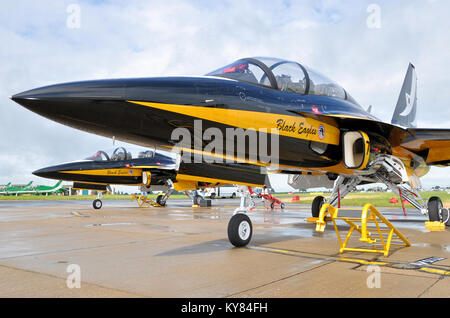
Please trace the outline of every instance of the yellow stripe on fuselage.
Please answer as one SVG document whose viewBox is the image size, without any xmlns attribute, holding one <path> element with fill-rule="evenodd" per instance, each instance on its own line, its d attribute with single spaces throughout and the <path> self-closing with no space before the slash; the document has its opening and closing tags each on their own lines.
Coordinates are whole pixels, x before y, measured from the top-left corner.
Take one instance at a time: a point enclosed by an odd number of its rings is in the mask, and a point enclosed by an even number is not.
<svg viewBox="0 0 450 318">
<path fill-rule="evenodd" d="M 298 116 L 294 116 L 243 110 L 180 105 L 149 102 L 133 101 L 128 102 L 149 107 L 206 120 L 240 128 L 261 131 L 261 129 L 267 129 L 267 133 L 271 133 L 271 128 L 276 129 L 279 135 L 325 143 L 335 145 L 339 145 L 340 132 L 337 127 L 315 119 Z M 321 125 L 323 129 L 323 134 L 319 134 L 319 129 Z"/>
</svg>

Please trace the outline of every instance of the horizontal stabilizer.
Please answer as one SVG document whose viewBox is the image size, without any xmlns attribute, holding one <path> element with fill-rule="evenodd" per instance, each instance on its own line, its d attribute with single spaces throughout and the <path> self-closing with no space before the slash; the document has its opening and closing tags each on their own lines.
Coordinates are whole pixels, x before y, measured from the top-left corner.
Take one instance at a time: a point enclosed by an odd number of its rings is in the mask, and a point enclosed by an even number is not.
<svg viewBox="0 0 450 318">
<path fill-rule="evenodd" d="M 425 159 L 427 165 L 442 166 L 450 166 L 450 129 L 432 128 L 411 128 L 407 130 L 410 135 L 402 142 L 401 146 L 416 153 Z"/>
</svg>

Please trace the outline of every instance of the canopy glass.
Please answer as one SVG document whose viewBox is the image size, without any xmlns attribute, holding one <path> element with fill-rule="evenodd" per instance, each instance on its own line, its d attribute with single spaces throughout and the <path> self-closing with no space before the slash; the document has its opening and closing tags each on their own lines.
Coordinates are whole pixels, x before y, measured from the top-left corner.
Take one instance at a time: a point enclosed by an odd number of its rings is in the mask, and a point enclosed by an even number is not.
<svg viewBox="0 0 450 318">
<path fill-rule="evenodd" d="M 350 101 L 355 104 L 357 104 L 355 100 L 339 85 L 325 76 L 308 67 L 296 62 L 274 58 L 259 57 L 241 59 L 207 74 L 209 76 L 214 76 L 223 77 L 259 85 L 287 92 L 291 92 L 300 94 L 323 95 Z"/>
</svg>

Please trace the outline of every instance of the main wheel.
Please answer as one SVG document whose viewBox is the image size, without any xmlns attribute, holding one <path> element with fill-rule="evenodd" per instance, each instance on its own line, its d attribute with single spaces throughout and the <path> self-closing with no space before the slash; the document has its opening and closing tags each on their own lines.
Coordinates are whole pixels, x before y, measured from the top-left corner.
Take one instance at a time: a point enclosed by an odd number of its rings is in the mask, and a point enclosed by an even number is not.
<svg viewBox="0 0 450 318">
<path fill-rule="evenodd" d="M 159 194 L 156 199 L 156 201 L 159 205 L 164 206 L 166 205 L 166 200 L 168 199 L 165 199 L 165 195 L 163 194 Z"/>
<path fill-rule="evenodd" d="M 203 198 L 199 195 L 195 195 L 197 196 L 194 196 L 193 200 L 193 204 L 196 205 L 200 205 L 200 200 Z"/>
<path fill-rule="evenodd" d="M 275 209 L 274 208 L 274 204 L 273 201 L 270 205 L 271 210 Z"/>
<path fill-rule="evenodd" d="M 93 208 L 96 209 L 101 209 L 102 205 L 102 201 L 98 199 L 95 199 L 93 202 Z"/>
<path fill-rule="evenodd" d="M 429 220 L 432 221 L 441 221 L 440 216 L 440 210 L 443 206 L 441 199 L 438 197 L 434 196 L 429 199 L 427 205 Z"/>
<path fill-rule="evenodd" d="M 312 203 L 312 210 L 311 210 L 313 218 L 314 217 L 319 217 L 320 210 L 325 200 L 323 196 L 318 196 L 316 197 L 315 197 Z"/>
<path fill-rule="evenodd" d="M 280 206 L 281 209 L 284 209 L 285 207 L 285 203 L 281 203 Z"/>
<path fill-rule="evenodd" d="M 215 193 L 211 193 L 210 198 L 210 199 L 214 199 L 216 196 L 216 194 Z"/>
<path fill-rule="evenodd" d="M 252 224 L 250 219 L 247 215 L 242 213 L 238 213 L 233 216 L 230 220 L 228 224 L 228 237 L 230 242 L 236 247 L 241 247 L 245 246 L 250 242 L 252 235 Z"/>
</svg>

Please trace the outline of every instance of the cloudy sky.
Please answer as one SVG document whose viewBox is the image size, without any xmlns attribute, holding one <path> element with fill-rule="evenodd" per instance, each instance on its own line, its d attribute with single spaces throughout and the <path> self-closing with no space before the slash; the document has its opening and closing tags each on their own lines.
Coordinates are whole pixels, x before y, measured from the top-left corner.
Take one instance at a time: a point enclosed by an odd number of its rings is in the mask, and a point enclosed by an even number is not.
<svg viewBox="0 0 450 318">
<path fill-rule="evenodd" d="M 40 117 L 9 100 L 10 95 L 33 88 L 61 82 L 91 79 L 175 75 L 201 75 L 241 57 L 256 56 L 274 56 L 298 61 L 318 70 L 339 83 L 364 107 L 372 105 L 372 112 L 382 120 L 390 121 L 408 64 L 413 63 L 418 74 L 418 127 L 450 127 L 450 121 L 450 39 L 449 1 L 440 0 L 368 1 L 299 1 L 257 1 L 239 0 L 109 1 L 34 1 L 2 1 L 0 15 L 0 172 L 0 185 L 8 182 L 23 183 L 31 180 L 43 184 L 50 184 L 54 182 L 33 177 L 30 172 L 45 166 L 81 158 L 99 149 L 112 147 L 112 141 L 69 128 Z M 450 185 L 450 169 L 433 168 L 422 180 L 424 187 Z"/>
</svg>

